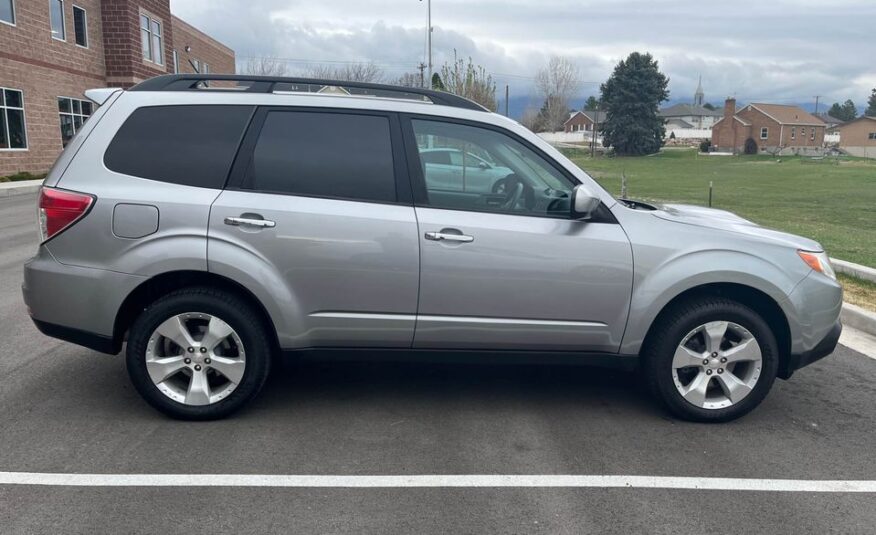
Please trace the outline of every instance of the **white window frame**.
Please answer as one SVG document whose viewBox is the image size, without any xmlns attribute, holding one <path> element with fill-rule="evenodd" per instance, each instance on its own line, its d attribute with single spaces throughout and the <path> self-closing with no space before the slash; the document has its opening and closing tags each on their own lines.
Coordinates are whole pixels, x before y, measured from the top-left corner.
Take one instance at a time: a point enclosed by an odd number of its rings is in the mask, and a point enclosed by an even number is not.
<svg viewBox="0 0 876 535">
<path fill-rule="evenodd" d="M 11 144 L 11 137 L 9 129 L 9 125 L 8 116 L 6 112 L 7 109 L 20 110 L 22 113 L 22 124 L 24 131 L 24 136 L 25 146 L 21 148 L 0 148 L 0 152 L 25 152 L 29 150 L 29 137 L 27 133 L 27 128 L 24 91 L 22 90 L 9 87 L 0 87 L 0 92 L 7 90 L 15 91 L 21 93 L 21 107 L 7 106 L 5 100 L 4 100 L 2 105 L 0 105 L 0 114 L 4 114 L 5 133 L 7 141 Z"/>
<path fill-rule="evenodd" d="M 816 139 L 816 131 L 814 127 L 812 128 L 811 129 L 810 140 L 813 141 Z"/>
<path fill-rule="evenodd" d="M 791 140 L 795 140 L 796 138 L 796 126 L 792 126 L 791 129 L 790 134 L 790 138 Z"/>
<path fill-rule="evenodd" d="M 11 12 L 11 21 L 7 21 L 0 18 L 0 23 L 5 24 L 11 26 L 16 26 L 16 14 L 15 0 L 9 0 Z"/>
<path fill-rule="evenodd" d="M 768 139 L 769 135 L 768 131 L 768 127 L 762 127 L 760 133 L 760 138 L 761 140 Z"/>
<path fill-rule="evenodd" d="M 73 4 L 72 6 L 74 30 L 73 41 L 76 46 L 81 48 L 88 49 L 90 45 L 88 26 L 88 17 L 87 10 L 80 6 Z M 83 13 L 83 22 L 84 38 L 85 44 L 81 45 L 77 42 L 76 29 L 76 13 L 77 9 Z"/>
<path fill-rule="evenodd" d="M 806 129 L 805 127 L 801 127 L 801 139 L 805 139 L 806 137 Z"/>
<path fill-rule="evenodd" d="M 52 39 L 59 41 L 66 42 L 66 23 L 65 4 L 65 0 L 49 0 L 50 7 L 49 12 L 49 18 L 51 35 Z M 56 3 L 60 4 L 61 22 L 61 37 L 55 37 L 54 30 L 52 27 L 52 19 L 53 5 Z"/>
<path fill-rule="evenodd" d="M 71 123 L 73 127 L 73 136 L 71 136 L 71 140 L 76 134 L 95 111 L 96 105 L 90 101 L 73 97 L 62 96 L 58 96 L 57 100 L 65 99 L 70 101 L 70 112 L 65 112 L 58 109 L 59 119 L 59 127 L 61 126 L 60 119 L 61 115 L 71 116 Z M 84 115 L 81 111 L 82 102 L 91 104 L 92 110 L 89 115 Z M 73 101 L 78 101 L 80 104 L 80 113 L 75 113 L 73 110 Z M 75 117 L 79 116 L 83 120 L 78 130 L 75 125 Z M 62 144 L 64 143 L 63 136 L 63 131 L 61 131 L 61 136 Z"/>
<path fill-rule="evenodd" d="M 164 42 L 163 21 L 152 16 L 148 13 L 140 11 L 138 19 L 138 23 L 141 37 L 141 49 L 143 45 L 143 36 L 144 31 L 148 37 L 148 48 L 142 51 L 142 56 L 143 60 L 153 63 L 158 66 L 164 66 Z M 143 18 L 147 21 L 147 28 L 143 28 Z M 156 51 L 155 42 L 157 38 L 159 50 Z M 153 31 L 157 24 L 158 32 Z"/>
</svg>

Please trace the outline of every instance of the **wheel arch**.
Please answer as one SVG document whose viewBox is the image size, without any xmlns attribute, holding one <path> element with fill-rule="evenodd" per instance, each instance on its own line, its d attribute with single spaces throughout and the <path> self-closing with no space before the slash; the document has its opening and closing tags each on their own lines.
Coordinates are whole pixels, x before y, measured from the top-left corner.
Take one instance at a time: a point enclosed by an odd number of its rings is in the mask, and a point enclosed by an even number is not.
<svg viewBox="0 0 876 535">
<path fill-rule="evenodd" d="M 762 317 L 770 327 L 776 339 L 779 348 L 780 370 L 785 369 L 785 361 L 790 357 L 791 349 L 791 334 L 790 327 L 786 314 L 778 303 L 770 296 L 757 288 L 737 283 L 720 282 L 703 284 L 688 289 L 678 294 L 663 306 L 652 322 L 643 340 L 642 347 L 647 347 L 661 321 L 676 307 L 681 303 L 696 299 L 711 297 L 721 297 L 738 302 L 750 308 Z"/>
<path fill-rule="evenodd" d="M 237 282 L 221 275 L 204 271 L 181 270 L 163 273 L 152 277 L 142 283 L 129 293 L 122 303 L 116 315 L 113 332 L 113 345 L 119 351 L 130 327 L 142 310 L 159 298 L 173 291 L 187 287 L 200 286 L 214 287 L 233 294 L 251 304 L 268 328 L 271 343 L 275 351 L 279 350 L 277 329 L 266 307 L 249 289 Z"/>
</svg>

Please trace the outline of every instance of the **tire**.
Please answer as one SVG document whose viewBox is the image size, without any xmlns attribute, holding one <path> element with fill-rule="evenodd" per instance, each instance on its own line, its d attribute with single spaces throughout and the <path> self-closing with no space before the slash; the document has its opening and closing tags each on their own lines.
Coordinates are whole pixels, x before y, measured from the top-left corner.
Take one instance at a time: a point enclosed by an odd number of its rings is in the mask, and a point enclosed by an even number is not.
<svg viewBox="0 0 876 535">
<path fill-rule="evenodd" d="M 171 417 L 184 420 L 211 420 L 226 417 L 253 399 L 262 388 L 268 376 L 272 357 L 270 338 L 261 316 L 244 300 L 232 294 L 210 287 L 192 287 L 175 291 L 153 302 L 136 319 L 130 329 L 126 354 L 127 370 L 134 387 L 151 406 Z M 167 335 L 177 325 L 183 325 L 176 332 L 187 331 L 190 337 Z M 166 380 L 157 382 L 157 378 L 171 373 Z M 164 363 L 169 363 L 167 368 L 157 368 Z"/>
<path fill-rule="evenodd" d="M 764 319 L 749 307 L 727 298 L 719 297 L 703 297 L 680 303 L 662 315 L 654 326 L 641 355 L 646 382 L 652 394 L 675 416 L 685 420 L 700 422 L 727 422 L 743 416 L 759 405 L 767 395 L 775 380 L 779 362 L 779 351 L 775 335 Z M 723 324 L 727 325 L 717 351 L 712 351 Z M 760 361 L 755 360 L 757 349 L 760 354 Z"/>
</svg>

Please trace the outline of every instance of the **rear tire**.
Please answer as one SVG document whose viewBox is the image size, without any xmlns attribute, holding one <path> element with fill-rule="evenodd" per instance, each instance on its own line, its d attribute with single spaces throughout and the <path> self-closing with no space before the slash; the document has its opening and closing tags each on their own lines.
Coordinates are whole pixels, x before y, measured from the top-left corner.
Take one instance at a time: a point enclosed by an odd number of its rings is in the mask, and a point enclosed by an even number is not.
<svg viewBox="0 0 876 535">
<path fill-rule="evenodd" d="M 642 353 L 643 366 L 649 390 L 665 405 L 672 414 L 682 419 L 699 422 L 726 422 L 747 414 L 761 403 L 773 385 L 778 370 L 779 352 L 775 335 L 762 317 L 745 305 L 723 297 L 703 297 L 678 304 L 663 315 L 654 326 Z"/>
<path fill-rule="evenodd" d="M 262 388 L 268 376 L 272 354 L 270 339 L 262 318 L 246 301 L 232 294 L 208 287 L 194 287 L 175 291 L 159 299 L 147 307 L 134 322 L 130 330 L 126 354 L 127 370 L 135 388 L 148 403 L 158 410 L 174 418 L 186 420 L 211 420 L 225 417 L 237 410 L 254 398 Z"/>
</svg>

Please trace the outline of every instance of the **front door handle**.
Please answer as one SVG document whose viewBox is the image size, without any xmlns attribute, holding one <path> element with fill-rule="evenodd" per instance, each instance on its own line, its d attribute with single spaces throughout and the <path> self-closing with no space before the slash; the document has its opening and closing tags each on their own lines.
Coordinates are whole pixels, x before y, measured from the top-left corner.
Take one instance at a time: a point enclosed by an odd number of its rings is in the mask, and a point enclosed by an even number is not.
<svg viewBox="0 0 876 535">
<path fill-rule="evenodd" d="M 474 237 L 458 233 L 448 232 L 448 228 L 439 232 L 435 231 L 427 232 L 425 234 L 425 239 L 433 241 L 447 241 L 463 243 L 469 243 L 474 241 Z"/>
<path fill-rule="evenodd" d="M 273 221 L 262 219 L 258 219 L 239 217 L 225 217 L 224 222 L 225 224 L 233 226 L 248 226 L 262 228 L 274 228 L 277 224 Z"/>
</svg>

